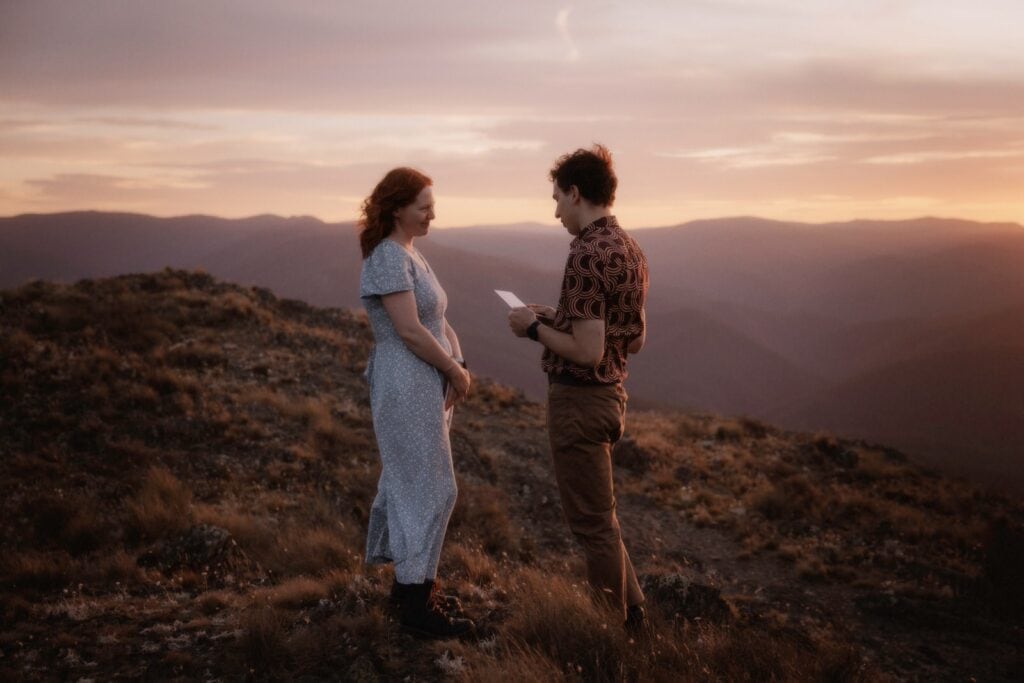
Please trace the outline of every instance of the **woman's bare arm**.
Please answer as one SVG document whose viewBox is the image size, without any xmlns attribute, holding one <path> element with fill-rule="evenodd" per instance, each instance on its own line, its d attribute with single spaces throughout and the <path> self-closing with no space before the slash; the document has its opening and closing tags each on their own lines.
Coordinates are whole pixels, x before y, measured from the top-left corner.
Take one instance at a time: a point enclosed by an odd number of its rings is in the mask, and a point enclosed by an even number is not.
<svg viewBox="0 0 1024 683">
<path fill-rule="evenodd" d="M 403 291 L 382 296 L 381 300 L 397 333 L 413 354 L 435 367 L 447 376 L 459 397 L 463 397 L 468 393 L 470 385 L 470 377 L 468 372 L 462 368 L 421 323 L 417 313 L 415 297 L 412 291 Z"/>
<path fill-rule="evenodd" d="M 454 330 L 445 318 L 444 324 L 445 330 L 445 334 L 452 348 L 452 355 L 456 358 L 464 358 L 458 338 Z"/>
</svg>

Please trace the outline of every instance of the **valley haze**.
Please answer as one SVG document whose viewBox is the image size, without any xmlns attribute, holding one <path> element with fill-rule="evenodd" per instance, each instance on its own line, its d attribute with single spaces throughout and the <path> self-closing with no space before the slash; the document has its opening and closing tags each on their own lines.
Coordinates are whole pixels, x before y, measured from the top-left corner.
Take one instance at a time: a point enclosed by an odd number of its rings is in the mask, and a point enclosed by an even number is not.
<svg viewBox="0 0 1024 683">
<path fill-rule="evenodd" d="M 793 429 L 827 430 L 900 448 L 934 466 L 1009 490 L 1024 491 L 1024 230 L 1016 223 L 985 223 L 939 218 L 811 224 L 736 217 L 630 230 L 648 255 L 652 283 L 647 307 L 650 332 L 645 351 L 631 359 L 627 387 L 634 405 L 751 416 Z M 0 217 L 0 287 L 12 288 L 35 278 L 62 282 L 171 268 L 202 269 L 224 280 L 270 288 L 279 296 L 301 299 L 317 306 L 358 308 L 359 251 L 353 223 L 326 223 L 312 217 L 255 216 L 238 220 L 195 215 L 161 218 L 137 214 L 87 211 Z M 539 367 L 539 348 L 509 334 L 505 307 L 492 290 L 511 289 L 526 301 L 555 305 L 569 237 L 561 227 L 521 225 L 437 229 L 417 243 L 430 260 L 449 296 L 449 318 L 459 333 L 473 372 L 521 388 L 530 398 L 542 399 L 546 383 Z"/>
</svg>

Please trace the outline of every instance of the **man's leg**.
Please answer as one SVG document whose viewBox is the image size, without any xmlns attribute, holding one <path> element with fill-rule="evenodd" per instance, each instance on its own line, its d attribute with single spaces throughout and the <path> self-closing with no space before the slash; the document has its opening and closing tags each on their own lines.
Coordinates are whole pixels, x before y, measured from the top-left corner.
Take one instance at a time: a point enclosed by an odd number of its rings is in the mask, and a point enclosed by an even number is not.
<svg viewBox="0 0 1024 683">
<path fill-rule="evenodd" d="M 622 549 L 626 571 L 626 607 L 643 604 L 645 597 L 640 586 L 633 566 L 624 544 Z M 620 439 L 625 429 L 626 406 L 628 396 L 621 384 L 616 387 L 616 392 L 620 402 L 619 427 L 614 437 L 612 447 Z"/>
<path fill-rule="evenodd" d="M 622 545 L 622 553 L 624 558 L 625 572 L 625 603 L 626 607 L 642 604 L 645 600 L 645 597 L 640 586 L 633 566 L 628 553 L 624 545 Z"/>
<path fill-rule="evenodd" d="M 570 387 L 553 383 L 549 392 L 548 425 L 555 472 L 564 511 L 571 530 L 583 546 L 586 558 L 588 579 L 593 589 L 607 599 L 611 606 L 625 618 L 626 606 L 642 602 L 643 598 L 631 563 L 623 545 L 615 508 L 610 447 L 622 432 L 622 402 L 612 387 Z"/>
</svg>

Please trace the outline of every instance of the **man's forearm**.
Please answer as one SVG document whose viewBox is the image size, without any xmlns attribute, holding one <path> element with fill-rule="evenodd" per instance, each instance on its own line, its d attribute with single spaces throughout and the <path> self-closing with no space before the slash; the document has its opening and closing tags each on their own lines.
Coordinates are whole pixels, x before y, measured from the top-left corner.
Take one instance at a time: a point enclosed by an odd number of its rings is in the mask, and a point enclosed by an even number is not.
<svg viewBox="0 0 1024 683">
<path fill-rule="evenodd" d="M 571 334 L 560 332 L 549 326 L 542 324 L 537 327 L 538 341 L 555 354 L 578 365 L 585 367 L 596 367 L 601 360 L 600 356 L 594 357 L 593 353 L 588 351 L 584 345 Z"/>
</svg>

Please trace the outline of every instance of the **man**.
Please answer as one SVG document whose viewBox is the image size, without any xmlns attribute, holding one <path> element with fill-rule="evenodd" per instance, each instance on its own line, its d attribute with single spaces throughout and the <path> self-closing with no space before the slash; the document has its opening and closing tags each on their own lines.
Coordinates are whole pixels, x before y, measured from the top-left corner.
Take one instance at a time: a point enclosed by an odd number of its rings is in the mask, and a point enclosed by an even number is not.
<svg viewBox="0 0 1024 683">
<path fill-rule="evenodd" d="M 584 549 L 589 583 L 621 616 L 628 630 L 640 627 L 645 622 L 644 597 L 622 540 L 615 508 L 611 459 L 612 446 L 622 436 L 627 395 L 621 384 L 626 377 L 627 354 L 640 352 L 646 336 L 644 306 L 649 281 L 646 259 L 636 242 L 620 227 L 611 211 L 617 182 L 609 151 L 599 144 L 590 150 L 581 149 L 560 158 L 550 172 L 556 205 L 555 216 L 574 238 L 570 245 L 557 309 L 533 304 L 510 311 L 509 324 L 516 336 L 529 338 L 543 345 L 542 368 L 549 375 L 548 428 L 555 473 L 567 522 Z"/>
</svg>

